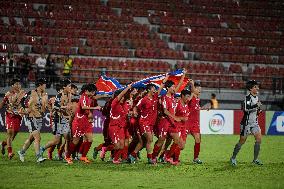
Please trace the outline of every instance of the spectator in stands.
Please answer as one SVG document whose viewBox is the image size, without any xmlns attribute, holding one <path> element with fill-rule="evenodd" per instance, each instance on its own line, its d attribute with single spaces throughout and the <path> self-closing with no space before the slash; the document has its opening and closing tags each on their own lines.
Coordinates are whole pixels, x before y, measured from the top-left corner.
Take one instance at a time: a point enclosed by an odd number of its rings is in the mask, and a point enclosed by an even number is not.
<svg viewBox="0 0 284 189">
<path fill-rule="evenodd" d="M 41 56 L 36 59 L 37 70 L 38 76 L 37 74 L 37 78 L 45 78 L 46 66 L 46 58 L 44 53 L 42 53 Z"/>
<path fill-rule="evenodd" d="M 73 60 L 68 56 L 70 55 L 67 55 L 64 61 L 63 76 L 70 79 L 71 74 L 71 70 L 73 66 Z"/>
<path fill-rule="evenodd" d="M 11 78 L 12 80 L 15 75 L 17 70 L 16 69 L 17 66 L 16 61 L 13 54 L 12 53 L 8 53 L 5 66 L 4 68 L 5 72 L 5 82 L 6 80 L 9 84 L 9 81 Z"/>
<path fill-rule="evenodd" d="M 0 87 L 4 87 L 5 85 L 5 63 L 6 65 L 5 58 L 2 56 L 0 56 L 0 78 L 4 78 L 2 79 L 0 79 Z"/>
<path fill-rule="evenodd" d="M 52 55 L 50 53 L 47 58 L 46 67 L 47 84 L 48 89 L 54 82 L 55 82 L 57 78 L 57 74 L 55 73 L 56 69 L 56 66 L 55 61 Z"/>
<path fill-rule="evenodd" d="M 212 92 L 210 101 L 211 107 L 211 109 L 218 109 L 219 108 L 218 101 L 216 97 L 216 95 L 217 94 L 213 93 Z"/>
<path fill-rule="evenodd" d="M 22 57 L 20 59 L 18 63 L 20 71 L 20 79 L 24 87 L 27 87 L 28 81 L 28 77 L 29 73 L 31 70 L 31 64 L 27 53 L 24 53 Z"/>
<path fill-rule="evenodd" d="M 65 57 L 56 57 L 54 58 L 56 63 L 55 66 L 55 74 L 58 76 L 62 76 L 63 70 L 65 59 Z"/>
</svg>

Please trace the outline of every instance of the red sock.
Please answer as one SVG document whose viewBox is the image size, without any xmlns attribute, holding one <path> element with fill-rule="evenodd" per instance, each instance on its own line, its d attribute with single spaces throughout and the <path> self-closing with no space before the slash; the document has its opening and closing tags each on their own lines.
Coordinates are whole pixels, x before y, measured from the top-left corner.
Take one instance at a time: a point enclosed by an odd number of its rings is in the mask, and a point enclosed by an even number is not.
<svg viewBox="0 0 284 189">
<path fill-rule="evenodd" d="M 100 151 L 104 145 L 104 143 L 101 143 L 100 145 L 95 148 L 97 149 L 95 150 Z"/>
<path fill-rule="evenodd" d="M 8 149 L 8 154 L 12 153 L 12 147 L 11 147 L 6 148 Z"/>
<path fill-rule="evenodd" d="M 114 145 L 112 144 L 111 144 L 107 146 L 106 151 L 112 151 L 114 149 Z"/>
<path fill-rule="evenodd" d="M 61 157 L 62 157 L 63 151 L 64 153 L 65 145 L 64 145 L 59 148 L 61 149 L 58 149 L 58 156 Z"/>
<path fill-rule="evenodd" d="M 76 145 L 72 142 L 70 142 L 69 146 L 69 150 L 66 154 L 66 158 L 70 158 L 72 153 L 75 151 L 76 147 Z"/>
<path fill-rule="evenodd" d="M 157 157 L 160 151 L 161 147 L 159 147 L 159 146 L 155 144 L 154 147 L 153 151 L 152 156 L 153 159 Z"/>
<path fill-rule="evenodd" d="M 169 158 L 171 158 L 175 153 L 175 151 L 178 146 L 177 144 L 173 143 L 170 148 L 170 150 L 166 153 L 166 157 Z"/>
<path fill-rule="evenodd" d="M 86 142 L 84 141 L 80 146 L 79 151 L 77 151 L 81 154 L 83 154 L 83 153 L 85 146 Z"/>
<path fill-rule="evenodd" d="M 48 152 L 51 153 L 53 152 L 56 146 L 57 145 L 51 145 L 53 146 L 49 147 Z"/>
<path fill-rule="evenodd" d="M 194 159 L 198 158 L 200 150 L 200 143 L 195 143 L 194 150 Z"/>
<path fill-rule="evenodd" d="M 173 159 L 174 161 L 178 161 L 179 159 L 180 154 L 181 150 L 179 146 L 177 145 L 175 149 L 174 158 Z"/>
<path fill-rule="evenodd" d="M 122 150 L 120 149 L 116 150 L 114 152 L 114 161 L 115 161 L 119 160 L 121 153 Z"/>
<path fill-rule="evenodd" d="M 92 142 L 84 142 L 85 144 L 83 150 L 82 157 L 86 157 L 87 154 L 92 144 Z"/>
<path fill-rule="evenodd" d="M 122 153 L 121 156 L 122 154 L 122 159 L 125 160 L 129 159 L 128 158 L 128 146 L 124 146 L 123 151 L 122 149 Z"/>
<path fill-rule="evenodd" d="M 137 158 L 137 153 L 133 151 L 132 153 L 131 151 L 131 155 L 135 158 Z"/>
<path fill-rule="evenodd" d="M 147 158 L 148 158 L 152 159 L 152 154 L 147 154 Z"/>
<path fill-rule="evenodd" d="M 2 141 L 2 145 L 4 148 L 7 144 L 7 142 L 6 141 Z"/>
</svg>

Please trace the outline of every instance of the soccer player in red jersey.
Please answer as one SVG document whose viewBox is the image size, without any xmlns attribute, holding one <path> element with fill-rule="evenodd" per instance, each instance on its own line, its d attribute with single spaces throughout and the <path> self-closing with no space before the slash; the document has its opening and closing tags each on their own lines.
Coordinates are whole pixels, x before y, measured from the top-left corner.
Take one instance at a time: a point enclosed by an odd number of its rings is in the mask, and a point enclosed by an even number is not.
<svg viewBox="0 0 284 189">
<path fill-rule="evenodd" d="M 88 84 L 85 89 L 85 92 L 81 95 L 76 112 L 75 117 L 72 124 L 72 132 L 73 138 L 69 145 L 69 149 L 66 154 L 66 160 L 68 164 L 72 164 L 73 162 L 71 158 L 71 154 L 75 151 L 76 147 L 76 146 L 79 142 L 81 137 L 84 136 L 86 140 L 86 141 L 83 142 L 83 149 L 82 156 L 80 160 L 86 163 L 90 163 L 90 162 L 86 156 L 91 146 L 93 138 L 93 130 L 92 123 L 90 122 L 92 115 L 92 110 L 100 109 L 99 105 L 96 107 L 92 107 L 92 98 L 95 94 L 97 90 L 96 86 L 93 84 Z"/>
<path fill-rule="evenodd" d="M 129 109 L 129 105 L 125 102 L 129 99 L 126 99 L 126 95 L 127 91 L 131 88 L 131 84 L 130 84 L 112 101 L 110 114 L 109 135 L 114 145 L 114 156 L 113 163 L 117 164 L 121 163 L 119 159 L 122 154 L 125 144 L 125 128 L 127 125 L 127 118 Z"/>
<path fill-rule="evenodd" d="M 21 99 L 24 97 L 25 93 L 21 88 L 20 80 L 18 79 L 13 79 L 11 85 L 11 89 L 6 93 L 4 98 L 0 104 L 0 109 L 4 106 L 6 106 L 5 119 L 6 126 L 7 132 L 7 138 L 2 143 L 2 147 L 1 151 L 4 156 L 5 152 L 5 146 L 7 145 L 9 159 L 11 159 L 14 155 L 12 148 L 12 142 L 15 138 L 17 134 L 19 131 L 22 118 L 19 114 L 19 110 L 21 106 Z"/>
<path fill-rule="evenodd" d="M 182 90 L 181 93 L 181 98 L 178 100 L 177 105 L 175 112 L 175 116 L 184 118 L 179 122 L 175 122 L 175 124 L 170 126 L 169 129 L 169 133 L 170 131 L 171 135 L 175 135 L 177 132 L 180 137 L 179 144 L 175 143 L 172 144 L 170 149 L 165 155 L 165 160 L 170 163 L 174 165 L 180 164 L 179 163 L 179 159 L 180 151 L 183 150 L 186 142 L 187 136 L 186 121 L 184 121 L 188 118 L 189 114 L 188 104 L 187 104 L 191 94 L 190 91 L 186 90 Z M 171 159 L 172 157 L 173 155 L 173 159 Z"/>
<path fill-rule="evenodd" d="M 163 82 L 159 88 L 157 92 L 156 87 L 154 84 L 149 84 L 146 86 L 147 94 L 138 102 L 136 106 L 139 114 L 140 115 L 139 120 L 139 132 L 141 139 L 143 136 L 146 140 L 146 148 L 148 161 L 150 164 L 152 157 L 152 149 L 151 145 L 153 141 L 153 128 L 156 123 L 158 112 L 157 107 L 158 109 L 158 96 L 164 86 Z M 144 145 L 142 140 L 140 140 L 135 149 L 129 156 L 129 159 L 132 164 L 135 161 L 137 157 L 137 153 L 141 150 Z M 165 80 L 168 80 L 168 75 L 167 77 Z"/>
<path fill-rule="evenodd" d="M 189 133 L 193 136 L 195 141 L 194 150 L 194 157 L 193 162 L 198 164 L 202 164 L 202 161 L 198 158 L 199 156 L 201 139 L 200 130 L 200 97 L 199 99 L 201 92 L 201 86 L 199 82 L 195 82 L 192 80 L 190 81 L 191 93 L 191 98 L 188 103 L 189 110 L 190 112 L 188 122 L 187 121 Z"/>
<path fill-rule="evenodd" d="M 113 150 L 114 146 L 112 143 L 108 133 L 109 126 L 110 120 L 110 116 L 111 104 L 112 102 L 118 94 L 115 93 L 113 98 L 109 99 L 105 104 L 102 110 L 102 113 L 105 117 L 104 125 L 103 126 L 103 130 L 104 142 L 102 143 L 98 146 L 94 148 L 93 157 L 95 159 L 96 159 L 99 151 L 101 150 L 100 157 L 102 161 L 104 161 L 106 152 L 109 151 Z"/>
<path fill-rule="evenodd" d="M 163 107 L 162 115 L 157 126 L 157 131 L 158 139 L 154 146 L 153 152 L 152 155 L 152 163 L 155 164 L 157 163 L 157 157 L 165 141 L 168 134 L 170 134 L 171 138 L 173 138 L 174 142 L 175 143 L 179 145 L 180 141 L 178 133 L 170 133 L 169 127 L 173 126 L 174 128 L 175 121 L 179 122 L 187 118 L 179 117 L 175 116 L 176 101 L 174 97 L 175 94 L 179 89 L 182 84 L 183 81 L 186 73 L 186 70 L 184 70 L 184 73 L 179 82 L 177 86 L 175 88 L 174 82 L 170 80 L 164 81 L 165 87 L 167 91 L 167 95 L 163 96 L 161 101 L 162 103 L 162 109 Z"/>
<path fill-rule="evenodd" d="M 124 95 L 124 98 L 127 99 L 126 102 L 128 106 L 127 123 L 126 127 L 124 128 L 125 136 L 125 142 L 123 150 L 121 154 L 122 162 L 124 163 L 128 163 L 128 149 L 129 143 L 132 139 L 133 131 L 133 129 L 135 125 L 135 116 L 137 116 L 138 115 L 134 115 L 134 106 L 137 105 L 133 103 L 137 102 L 135 100 L 135 98 L 138 92 L 138 89 L 133 87 Z"/>
<path fill-rule="evenodd" d="M 129 132 L 132 138 L 128 148 L 128 154 L 130 154 L 134 151 L 137 146 L 137 145 L 142 144 L 143 146 L 143 142 L 140 134 L 139 127 L 139 117 L 140 117 L 137 111 L 137 105 L 141 99 L 145 96 L 147 92 L 146 89 L 142 88 L 140 88 L 138 89 L 138 93 L 136 96 L 133 101 L 133 106 L 131 119 L 130 117 L 129 122 Z M 140 157 L 140 152 L 138 149 L 137 154 L 137 160 L 139 155 Z M 131 158 L 130 160 L 128 156 L 128 159 L 131 163 Z M 142 147 L 137 147 L 140 149 L 143 147 L 141 146 Z"/>
</svg>

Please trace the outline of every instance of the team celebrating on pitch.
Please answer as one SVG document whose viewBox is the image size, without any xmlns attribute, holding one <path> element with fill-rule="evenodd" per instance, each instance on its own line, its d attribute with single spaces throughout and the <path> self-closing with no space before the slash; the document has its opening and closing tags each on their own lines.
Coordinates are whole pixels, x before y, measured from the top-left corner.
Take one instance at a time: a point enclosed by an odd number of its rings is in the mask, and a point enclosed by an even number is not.
<svg viewBox="0 0 284 189">
<path fill-rule="evenodd" d="M 91 163 L 87 156 L 93 142 L 94 110 L 101 111 L 106 118 L 104 122 L 103 132 L 104 140 L 101 144 L 94 148 L 93 155 L 94 159 L 106 160 L 106 153 L 110 152 L 110 160 L 113 164 L 128 163 L 134 163 L 143 158 L 140 154 L 141 150 L 145 147 L 148 164 L 167 163 L 174 165 L 180 164 L 180 154 L 184 150 L 188 134 L 192 135 L 195 140 L 193 158 L 193 163 L 199 164 L 203 163 L 199 158 L 201 140 L 199 115 L 201 109 L 207 109 L 211 107 L 200 107 L 200 100 L 201 86 L 199 82 L 189 80 L 189 85 L 177 95 L 186 74 L 186 69 L 177 85 L 169 79 L 168 73 L 158 88 L 154 83 L 147 84 L 145 88 L 135 88 L 132 83 L 127 85 L 124 89 L 115 91 L 111 97 L 96 94 L 97 88 L 95 84 L 85 84 L 77 95 L 78 88 L 69 79 L 65 79 L 56 87 L 57 95 L 48 99 L 45 79 L 38 79 L 35 83 L 35 89 L 26 93 L 21 87 L 20 79 L 13 79 L 10 90 L 8 91 L 0 104 L 0 109 L 6 107 L 5 124 L 7 131 L 7 137 L 2 143 L 2 152 L 4 156 L 7 148 L 9 160 L 13 158 L 14 154 L 12 146 L 13 141 L 19 131 L 22 119 L 29 130 L 29 135 L 22 147 L 17 151 L 20 161 L 24 162 L 26 152 L 33 142 L 37 162 L 45 161 L 44 155 L 46 151 L 48 160 L 58 159 L 72 165 L 74 160 Z M 230 161 L 233 166 L 237 165 L 236 156 L 250 133 L 254 135 L 255 139 L 253 164 L 262 165 L 262 163 L 258 158 L 261 141 L 261 134 L 257 119 L 260 112 L 261 103 L 258 98 L 259 84 L 254 80 L 249 80 L 246 86 L 249 92 L 244 101 L 243 106 L 244 115 L 241 123 L 240 139 L 234 148 Z M 53 136 L 46 144 L 42 146 L 40 133 L 43 122 L 43 118 L 46 112 L 50 112 L 50 124 Z M 103 108 L 96 101 L 100 98 L 108 98 Z M 162 89 L 166 89 L 166 94 L 160 96 Z M 157 136 L 157 141 L 153 144 L 153 136 Z M 54 149 L 57 149 L 57 155 L 53 156 Z"/>
</svg>

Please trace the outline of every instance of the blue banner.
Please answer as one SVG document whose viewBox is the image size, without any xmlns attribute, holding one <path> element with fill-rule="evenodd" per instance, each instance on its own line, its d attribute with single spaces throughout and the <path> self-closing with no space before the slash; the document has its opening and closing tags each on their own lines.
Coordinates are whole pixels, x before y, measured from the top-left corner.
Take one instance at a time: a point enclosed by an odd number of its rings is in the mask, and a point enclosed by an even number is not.
<svg viewBox="0 0 284 189">
<path fill-rule="evenodd" d="M 284 135 L 284 112 L 282 111 L 275 111 L 277 112 L 270 111 L 266 111 L 266 134 L 269 135 Z"/>
</svg>

